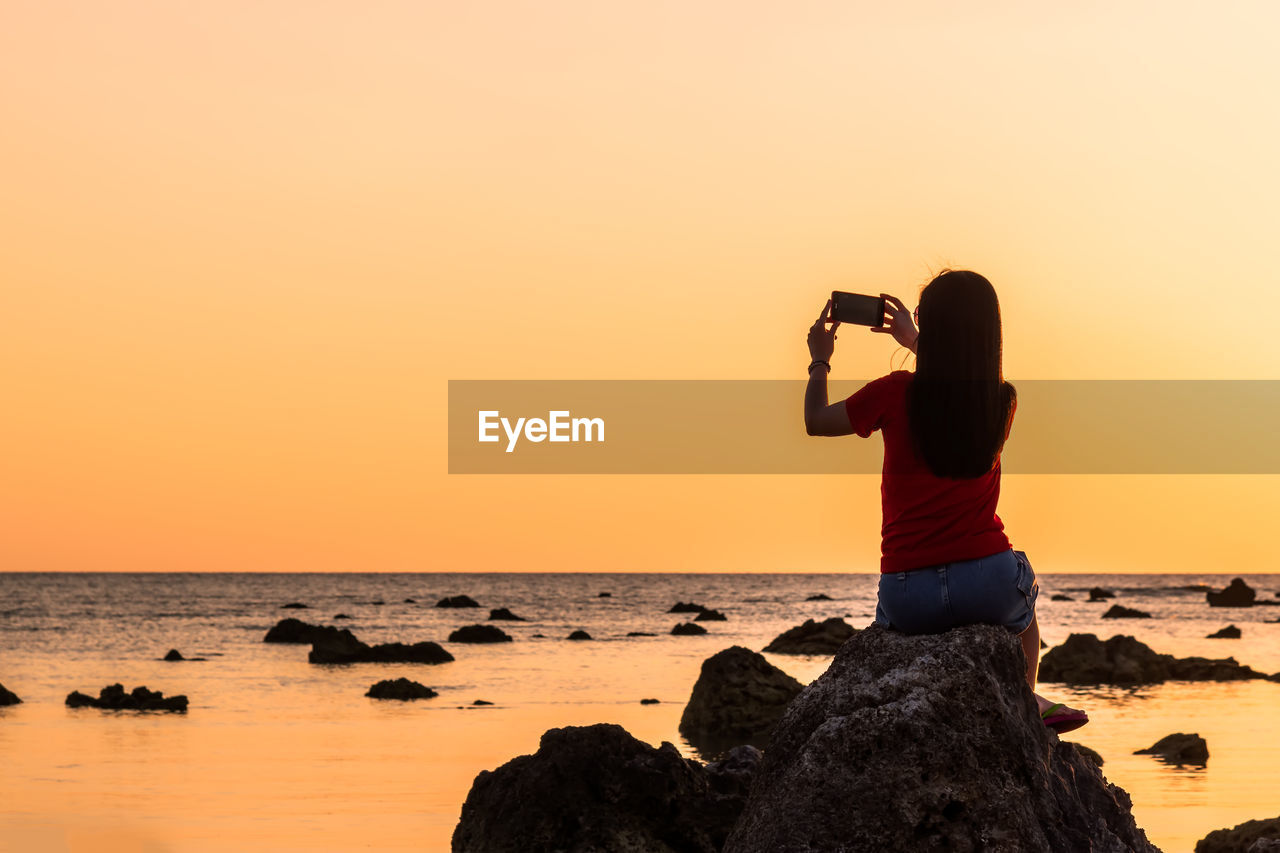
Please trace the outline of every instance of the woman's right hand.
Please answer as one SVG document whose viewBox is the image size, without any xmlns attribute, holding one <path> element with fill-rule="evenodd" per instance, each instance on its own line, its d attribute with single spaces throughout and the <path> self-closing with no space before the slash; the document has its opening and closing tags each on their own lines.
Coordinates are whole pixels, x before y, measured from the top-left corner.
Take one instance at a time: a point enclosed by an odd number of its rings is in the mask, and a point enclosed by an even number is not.
<svg viewBox="0 0 1280 853">
<path fill-rule="evenodd" d="M 885 334 L 892 334 L 895 340 L 902 346 L 915 352 L 918 332 L 912 319 L 912 314 L 901 300 L 894 296 L 882 293 L 881 295 L 885 300 L 886 324 L 879 327 L 872 327 L 870 331 Z"/>
</svg>

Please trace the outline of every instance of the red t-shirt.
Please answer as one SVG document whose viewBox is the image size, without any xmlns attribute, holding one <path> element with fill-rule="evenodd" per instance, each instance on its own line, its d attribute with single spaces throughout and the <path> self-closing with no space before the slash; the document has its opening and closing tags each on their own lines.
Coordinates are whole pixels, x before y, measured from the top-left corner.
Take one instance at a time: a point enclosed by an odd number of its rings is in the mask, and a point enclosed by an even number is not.
<svg viewBox="0 0 1280 853">
<path fill-rule="evenodd" d="M 916 450 L 909 430 L 906 393 L 914 374 L 909 371 L 896 371 L 870 382 L 844 401 L 853 432 L 864 438 L 879 428 L 885 441 L 881 488 L 883 517 L 881 573 L 889 573 L 988 556 L 1011 547 L 996 509 L 999 497 L 1001 469 L 999 455 L 991 472 L 973 479 L 937 478 Z"/>
</svg>

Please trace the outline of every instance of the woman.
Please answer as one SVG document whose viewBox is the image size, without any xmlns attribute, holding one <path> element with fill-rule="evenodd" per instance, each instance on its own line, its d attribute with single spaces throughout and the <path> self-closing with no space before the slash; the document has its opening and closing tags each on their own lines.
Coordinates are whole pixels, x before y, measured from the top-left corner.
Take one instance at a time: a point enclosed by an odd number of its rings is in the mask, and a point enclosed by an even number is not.
<svg viewBox="0 0 1280 853">
<path fill-rule="evenodd" d="M 914 319 L 900 299 L 884 294 L 886 324 L 870 331 L 890 335 L 917 355 L 916 371 L 898 370 L 869 383 L 845 400 L 828 405 L 827 380 L 838 321 L 829 328 L 830 300 L 807 336 L 812 359 L 805 401 L 805 424 L 809 435 L 883 434 L 885 452 L 882 473 L 882 554 L 875 623 L 912 634 L 941 632 L 961 624 L 999 623 L 1020 636 L 1027 663 L 1027 681 L 1035 693 L 1040 641 L 1034 605 L 1040 589 L 1025 552 L 1013 551 L 996 511 L 1000 485 L 1000 454 L 1011 427 L 1016 404 L 1016 389 L 1003 379 L 1001 327 L 998 300 L 989 280 L 974 272 L 944 270 L 923 289 Z M 1086 724 L 1088 715 L 1035 695 L 1045 724 L 1062 733 Z"/>
</svg>

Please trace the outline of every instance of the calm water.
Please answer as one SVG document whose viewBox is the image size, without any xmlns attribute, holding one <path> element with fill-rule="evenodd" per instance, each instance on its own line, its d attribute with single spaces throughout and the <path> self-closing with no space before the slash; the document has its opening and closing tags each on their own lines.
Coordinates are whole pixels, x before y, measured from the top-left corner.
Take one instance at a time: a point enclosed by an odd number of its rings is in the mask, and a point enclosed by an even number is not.
<svg viewBox="0 0 1280 853">
<path fill-rule="evenodd" d="M 677 733 L 679 718 L 704 658 L 734 643 L 757 649 L 806 617 L 842 616 L 859 628 L 873 616 L 877 576 L 868 574 L 431 574 L 389 575 L 0 574 L 0 681 L 25 701 L 0 713 L 0 849 L 33 850 L 445 850 L 474 774 L 536 749 L 541 733 L 551 727 L 613 721 L 654 746 L 667 739 L 691 757 L 700 757 Z M 1132 794 L 1139 824 L 1166 851 L 1188 851 L 1210 830 L 1277 814 L 1280 788 L 1279 683 L 1171 684 L 1136 689 L 1068 690 L 1045 684 L 1040 692 L 1089 709 L 1093 722 L 1069 737 L 1099 750 L 1106 775 Z M 1210 609 L 1202 593 L 1174 589 L 1195 582 L 1224 586 L 1232 575 L 1041 575 L 1040 621 L 1043 638 L 1053 645 L 1074 631 L 1133 634 L 1160 652 L 1235 658 L 1267 673 L 1280 670 L 1280 623 L 1280 608 Z M 436 640 L 458 659 L 445 665 L 310 666 L 306 646 L 263 644 L 263 632 L 286 615 L 329 624 L 338 612 L 354 617 L 344 624 L 368 642 Z M 123 714 L 66 708 L 62 701 L 73 688 L 92 693 L 116 681 L 190 696 L 189 715 Z M 1212 755 L 1205 769 L 1174 768 L 1132 752 L 1173 731 L 1200 732 Z M 531 621 L 500 624 L 517 642 L 487 647 L 443 643 L 451 629 L 486 619 L 489 607 L 508 607 Z M 438 690 L 440 697 L 415 703 L 377 702 L 362 695 L 374 681 L 406 675 Z M 706 637 L 674 637 L 665 633 L 687 616 L 665 613 L 679 599 L 725 611 L 729 621 L 705 623 Z M 1156 614 L 1152 620 L 1102 620 L 1106 605 L 1088 604 L 1081 593 L 1097 583 L 1117 591 L 1121 602 Z M 766 655 L 772 662 L 807 684 L 825 670 L 830 658 Z M 482 611 L 435 608 L 440 597 L 465 593 L 480 601 Z M 1280 575 L 1241 575 L 1265 598 L 1276 600 Z M 1241 640 L 1208 640 L 1204 636 L 1232 622 L 1244 630 Z M 157 660 L 172 646 L 208 662 L 166 663 Z M 571 643 L 562 638 L 581 627 L 598 641 Z M 282 603 L 304 601 L 310 610 L 281 611 Z M 1076 602 L 1050 602 L 1056 591 L 1079 596 Z M 625 638 L 627 631 L 652 631 L 657 637 Z M 495 702 L 494 707 L 469 708 L 475 698 Z M 804 602 L 819 591 L 834 601 Z"/>
</svg>

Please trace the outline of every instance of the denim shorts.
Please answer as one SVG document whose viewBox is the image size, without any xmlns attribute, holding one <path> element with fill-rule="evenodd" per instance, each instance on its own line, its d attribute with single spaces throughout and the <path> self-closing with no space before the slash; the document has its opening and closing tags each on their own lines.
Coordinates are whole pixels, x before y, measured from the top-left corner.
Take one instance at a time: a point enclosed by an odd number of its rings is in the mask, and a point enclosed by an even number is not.
<svg viewBox="0 0 1280 853">
<path fill-rule="evenodd" d="M 911 634 L 939 633 L 961 625 L 977 623 L 1000 624 L 1017 634 L 1026 630 L 1034 617 L 1035 603 L 1039 593 L 1038 581 L 1025 553 L 1009 549 L 986 557 L 932 566 L 901 572 L 884 573 L 880 575 L 875 621 L 878 625 Z"/>
</svg>

